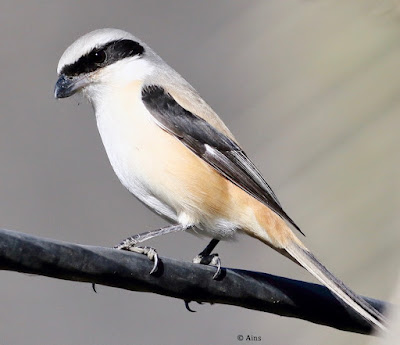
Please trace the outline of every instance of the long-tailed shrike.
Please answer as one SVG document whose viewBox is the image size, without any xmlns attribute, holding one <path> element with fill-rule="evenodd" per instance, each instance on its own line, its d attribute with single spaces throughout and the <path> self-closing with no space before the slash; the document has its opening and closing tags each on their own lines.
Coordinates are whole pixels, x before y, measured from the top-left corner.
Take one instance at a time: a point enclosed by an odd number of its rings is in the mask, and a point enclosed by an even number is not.
<svg viewBox="0 0 400 345">
<path fill-rule="evenodd" d="M 288 224 L 300 231 L 298 227 L 283 209 L 275 194 L 252 162 L 241 148 L 232 134 L 217 115 L 189 83 L 167 64 L 146 44 L 129 33 L 115 29 L 100 29 L 87 34 L 77 40 L 63 54 L 59 62 L 57 71 L 59 76 L 55 89 L 55 98 L 65 98 L 81 91 L 93 106 L 99 131 L 112 167 L 123 185 L 143 203 L 175 225 L 137 235 L 122 242 L 117 248 L 142 252 L 157 260 L 155 253 L 147 247 L 138 247 L 134 245 L 152 237 L 171 232 L 190 230 L 207 235 L 213 239 L 200 257 L 209 255 L 219 240 L 233 237 L 238 232 L 244 233 L 261 241 L 305 268 L 338 297 L 374 325 L 384 329 L 384 316 L 347 287 L 324 267 L 293 233 Z"/>
</svg>

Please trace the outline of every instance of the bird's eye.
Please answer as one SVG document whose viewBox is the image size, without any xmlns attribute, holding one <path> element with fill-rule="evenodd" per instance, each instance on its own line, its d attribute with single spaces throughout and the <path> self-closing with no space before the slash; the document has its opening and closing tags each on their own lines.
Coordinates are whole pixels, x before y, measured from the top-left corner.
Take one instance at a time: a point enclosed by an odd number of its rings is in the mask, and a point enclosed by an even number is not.
<svg viewBox="0 0 400 345">
<path fill-rule="evenodd" d="M 107 56 L 106 57 L 106 52 L 103 50 L 98 50 L 100 51 L 95 51 L 89 54 L 89 57 L 88 55 L 90 62 L 91 62 L 95 64 L 101 64 L 105 61 Z"/>
</svg>

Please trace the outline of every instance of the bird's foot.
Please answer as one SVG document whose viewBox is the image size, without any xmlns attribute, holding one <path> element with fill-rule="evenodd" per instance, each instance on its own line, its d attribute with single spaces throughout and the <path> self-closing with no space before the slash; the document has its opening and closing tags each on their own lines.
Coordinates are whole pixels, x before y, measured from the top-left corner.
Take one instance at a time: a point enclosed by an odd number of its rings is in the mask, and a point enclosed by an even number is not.
<svg viewBox="0 0 400 345">
<path fill-rule="evenodd" d="M 114 249 L 121 250 L 125 250 L 145 255 L 152 261 L 154 262 L 153 268 L 151 269 L 150 274 L 152 274 L 156 272 L 158 268 L 159 260 L 158 254 L 156 250 L 154 248 L 146 246 L 136 246 L 134 245 L 138 242 L 135 240 L 135 236 L 134 236 L 125 240 L 119 244 L 114 247 Z"/>
<path fill-rule="evenodd" d="M 214 280 L 218 279 L 221 273 L 221 260 L 218 254 L 216 253 L 203 256 L 201 252 L 191 261 L 194 263 L 214 266 L 218 267 L 213 277 Z"/>
</svg>

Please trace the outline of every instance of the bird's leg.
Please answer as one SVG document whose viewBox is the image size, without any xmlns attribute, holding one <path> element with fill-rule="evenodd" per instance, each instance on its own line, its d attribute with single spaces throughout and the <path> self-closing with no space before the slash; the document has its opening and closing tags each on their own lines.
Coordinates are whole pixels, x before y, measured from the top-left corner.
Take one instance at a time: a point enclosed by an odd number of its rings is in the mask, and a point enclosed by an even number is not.
<svg viewBox="0 0 400 345">
<path fill-rule="evenodd" d="M 154 261 L 154 265 L 149 274 L 153 274 L 157 270 L 158 264 L 158 255 L 155 249 L 150 247 L 144 246 L 145 247 L 136 246 L 137 244 L 145 241 L 155 237 L 170 233 L 186 230 L 189 227 L 180 224 L 176 225 L 173 225 L 162 228 L 155 230 L 137 234 L 126 239 L 113 248 L 120 250 L 125 250 L 147 255 L 150 260 Z"/>
<path fill-rule="evenodd" d="M 135 246 L 137 244 L 145 241 L 155 237 L 174 232 L 182 231 L 187 229 L 189 227 L 178 224 L 177 225 L 173 225 L 162 228 L 155 230 L 149 231 L 134 235 L 126 239 L 119 244 L 113 247 L 116 249 L 129 250 L 130 250 L 130 248 Z"/>
<path fill-rule="evenodd" d="M 220 241 L 216 239 L 212 239 L 203 251 L 196 256 L 193 260 L 193 263 L 197 263 L 206 265 L 210 265 L 217 266 L 217 270 L 213 277 L 213 279 L 217 279 L 219 276 L 221 272 L 221 261 L 217 253 L 211 254 L 211 253 L 219 242 Z"/>
<path fill-rule="evenodd" d="M 190 227 L 177 224 L 179 225 L 173 225 L 162 228 L 156 230 L 144 232 L 130 237 L 126 239 L 117 245 L 113 247 L 114 249 L 131 251 L 137 253 L 146 255 L 151 261 L 154 261 L 154 264 L 150 274 L 152 274 L 157 271 L 159 260 L 157 251 L 154 248 L 146 246 L 140 247 L 136 247 L 136 244 L 140 243 L 152 238 L 160 236 L 166 234 L 185 230 Z M 95 283 L 92 283 L 92 288 L 96 293 Z"/>
<path fill-rule="evenodd" d="M 217 266 L 217 269 L 214 275 L 213 274 L 213 279 L 216 280 L 220 276 L 221 270 L 221 261 L 218 254 L 217 253 L 211 254 L 211 253 L 219 242 L 220 241 L 216 239 L 212 239 L 203 251 L 198 254 L 192 261 L 195 263 L 200 264 Z M 189 305 L 191 301 L 187 300 L 185 300 L 185 306 L 187 310 L 191 312 L 195 312 L 195 311 L 191 309 Z M 196 303 L 202 304 L 202 302 L 198 302 Z"/>
</svg>

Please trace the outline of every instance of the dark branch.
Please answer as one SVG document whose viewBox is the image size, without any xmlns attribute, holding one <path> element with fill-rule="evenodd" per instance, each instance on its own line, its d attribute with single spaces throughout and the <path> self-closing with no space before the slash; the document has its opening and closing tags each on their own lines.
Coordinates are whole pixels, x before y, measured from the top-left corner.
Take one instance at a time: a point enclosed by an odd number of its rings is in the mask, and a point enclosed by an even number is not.
<svg viewBox="0 0 400 345">
<path fill-rule="evenodd" d="M 223 268 L 222 275 L 218 281 L 211 279 L 216 268 L 166 258 L 162 258 L 162 263 L 156 275 L 148 275 L 153 264 L 143 255 L 100 247 L 86 246 L 45 239 L 13 231 L 0 230 L 0 269 L 42 275 L 62 279 L 100 284 L 135 291 L 151 292 L 188 301 L 193 301 L 226 304 L 297 318 L 347 331 L 368 334 L 372 332 L 371 326 L 362 318 L 341 303 L 323 286 L 266 274 L 235 269 Z M 383 311 L 387 306 L 385 302 L 367 298 L 365 299 L 378 310 Z"/>
</svg>

